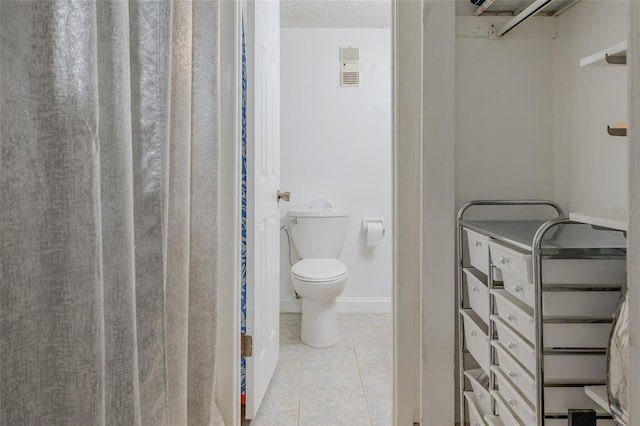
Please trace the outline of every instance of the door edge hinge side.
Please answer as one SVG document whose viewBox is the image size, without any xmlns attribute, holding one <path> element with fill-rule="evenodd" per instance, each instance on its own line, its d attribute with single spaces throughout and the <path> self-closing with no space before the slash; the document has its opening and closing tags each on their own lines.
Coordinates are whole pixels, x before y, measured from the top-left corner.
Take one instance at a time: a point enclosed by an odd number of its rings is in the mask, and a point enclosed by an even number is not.
<svg viewBox="0 0 640 426">
<path fill-rule="evenodd" d="M 252 355 L 252 336 L 250 335 L 242 334 L 241 337 L 241 356 L 244 357 L 251 357 Z"/>
</svg>

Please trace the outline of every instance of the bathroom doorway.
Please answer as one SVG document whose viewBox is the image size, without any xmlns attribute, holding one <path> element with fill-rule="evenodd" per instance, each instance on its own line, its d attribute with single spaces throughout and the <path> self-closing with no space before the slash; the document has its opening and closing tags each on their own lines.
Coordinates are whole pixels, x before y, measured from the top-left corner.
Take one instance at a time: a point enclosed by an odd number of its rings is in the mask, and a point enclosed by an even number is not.
<svg viewBox="0 0 640 426">
<path fill-rule="evenodd" d="M 304 6 L 287 2 L 282 4 L 280 42 L 281 91 L 280 188 L 291 192 L 291 202 L 280 204 L 281 231 L 280 236 L 280 360 L 253 424 L 392 424 L 392 288 L 393 242 L 392 157 L 391 2 L 371 2 L 370 19 L 362 20 L 362 10 L 345 10 L 337 22 L 334 4 L 322 14 L 310 1 Z M 289 238 L 286 216 L 289 207 L 323 207 L 343 207 L 352 213 L 348 233 L 340 258 L 350 271 L 345 291 L 337 300 L 340 327 L 338 341 L 329 348 L 317 349 L 304 345 L 300 338 L 301 302 L 292 286 L 289 270 L 299 257 Z M 362 219 L 376 219 L 385 230 L 366 233 Z M 349 67 L 345 67 L 345 48 L 351 53 Z"/>
<path fill-rule="evenodd" d="M 452 76 L 455 49 L 421 49 L 429 34 L 440 35 L 455 27 L 453 3 L 443 2 L 430 5 L 429 31 L 425 31 L 423 2 L 392 2 L 393 16 L 393 148 L 394 198 L 393 315 L 393 424 L 420 423 L 422 416 L 421 406 L 426 406 L 425 419 L 448 419 L 450 411 L 448 406 L 430 400 L 429 392 L 421 392 L 421 382 L 442 394 L 453 394 L 453 379 L 446 379 L 451 360 L 437 356 L 448 343 L 447 335 L 429 335 L 421 324 L 436 321 L 442 309 L 435 309 L 436 317 L 421 308 L 434 303 L 441 305 L 438 298 L 422 300 L 422 278 L 448 281 L 448 269 L 439 268 L 422 270 L 422 236 L 437 235 L 447 248 L 447 241 L 454 241 L 454 226 L 434 229 L 449 216 L 454 204 L 449 182 L 453 182 L 450 161 L 440 162 L 443 156 L 449 160 L 452 146 L 445 149 L 439 141 L 443 134 L 450 140 L 453 118 L 450 108 L 429 109 L 446 126 L 424 127 L 422 93 L 425 73 Z M 218 340 L 219 344 L 216 385 L 219 390 L 217 401 L 227 424 L 241 424 L 241 382 L 240 378 L 241 350 L 240 320 L 241 282 L 240 260 L 241 206 L 240 182 L 241 170 L 241 96 L 242 90 L 241 67 L 242 2 L 221 2 L 223 44 L 221 76 L 223 82 L 221 138 L 235 142 L 222 144 L 220 152 L 220 171 L 223 183 L 219 196 L 223 200 L 220 220 L 221 246 L 218 263 L 220 280 L 231 284 L 220 287 L 218 293 Z M 423 189 L 452 207 L 447 209 L 422 204 Z M 423 162 L 435 171 L 448 179 L 423 181 Z M 431 86 L 437 97 L 450 106 L 449 98 L 441 91 L 452 92 L 449 87 Z M 450 249 L 431 254 L 433 261 L 445 260 Z M 425 346 L 421 343 L 423 336 L 429 340 L 436 337 L 437 345 Z M 435 155 L 423 158 L 422 151 L 434 151 Z M 428 367 L 422 363 L 425 357 L 432 359 Z M 422 133 L 436 137 L 425 140 Z M 423 65 L 423 59 L 429 59 L 428 66 Z M 444 56 L 447 66 L 442 68 Z M 442 424 L 451 422 L 437 420 Z"/>
</svg>

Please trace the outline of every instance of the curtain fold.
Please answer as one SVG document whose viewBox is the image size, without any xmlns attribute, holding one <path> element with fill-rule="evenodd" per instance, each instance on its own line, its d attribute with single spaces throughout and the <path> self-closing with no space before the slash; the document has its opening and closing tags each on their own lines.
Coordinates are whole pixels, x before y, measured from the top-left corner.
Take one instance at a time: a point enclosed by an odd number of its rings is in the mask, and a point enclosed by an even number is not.
<svg viewBox="0 0 640 426">
<path fill-rule="evenodd" d="M 102 251 L 108 255 L 103 257 L 103 279 L 104 305 L 111 308 L 105 310 L 105 372 L 117 372 L 117 374 L 105 374 L 105 425 L 140 424 L 137 335 L 136 318 L 136 293 L 134 240 L 133 183 L 131 86 L 128 63 L 130 59 L 128 18 L 129 10 L 125 2 L 109 2 L 101 1 L 96 3 L 97 47 L 98 52 L 97 73 L 99 100 L 99 115 L 98 138 L 100 142 L 101 219 Z"/>
<path fill-rule="evenodd" d="M 220 32 L 220 6 L 218 2 L 206 2 L 198 1 L 193 4 L 193 53 L 191 151 L 191 189 L 190 232 L 190 260 L 189 271 L 190 281 L 188 313 L 189 337 L 187 378 L 189 383 L 187 407 L 190 425 L 207 425 L 223 423 L 216 406 L 210 403 L 215 397 L 215 363 L 216 334 L 212 333 L 209 325 L 216 323 L 215 308 L 217 299 L 216 282 L 218 252 L 219 186 L 213 186 L 208 182 L 220 182 L 220 143 L 213 143 L 220 140 L 221 117 Z"/>
<path fill-rule="evenodd" d="M 53 1 L 2 1 L 0 9 L 0 424 L 155 425 L 214 425 L 223 423 L 214 401 L 218 232 L 219 66 L 219 5 L 217 1 Z"/>
</svg>

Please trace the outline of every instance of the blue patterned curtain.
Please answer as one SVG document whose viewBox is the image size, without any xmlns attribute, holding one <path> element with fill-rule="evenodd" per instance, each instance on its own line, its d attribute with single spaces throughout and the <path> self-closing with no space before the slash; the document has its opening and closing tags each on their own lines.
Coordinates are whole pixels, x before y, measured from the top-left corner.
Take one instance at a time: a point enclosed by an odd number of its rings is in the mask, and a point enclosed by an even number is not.
<svg viewBox="0 0 640 426">
<path fill-rule="evenodd" d="M 247 69 L 246 46 L 244 23 L 243 19 L 242 28 L 242 127 L 241 131 L 242 141 L 242 156 L 241 197 L 241 264 L 241 334 L 246 334 L 247 297 L 247 193 Z M 243 357 L 241 361 L 241 395 L 246 395 L 246 359 Z"/>
</svg>

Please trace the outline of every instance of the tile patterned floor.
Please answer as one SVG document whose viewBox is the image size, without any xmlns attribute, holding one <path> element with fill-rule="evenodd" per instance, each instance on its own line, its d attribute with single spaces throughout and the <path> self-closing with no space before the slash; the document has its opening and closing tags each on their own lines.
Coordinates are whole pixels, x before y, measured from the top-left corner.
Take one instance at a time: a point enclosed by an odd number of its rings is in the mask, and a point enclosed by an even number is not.
<svg viewBox="0 0 640 426">
<path fill-rule="evenodd" d="M 391 332 L 392 320 L 390 314 L 340 314 L 340 340 L 336 345 L 325 349 L 315 349 L 304 345 L 300 339 L 300 314 L 282 314 L 280 321 L 280 361 L 257 416 L 250 424 L 256 426 L 391 426 L 392 380 L 392 341 Z"/>
</svg>

